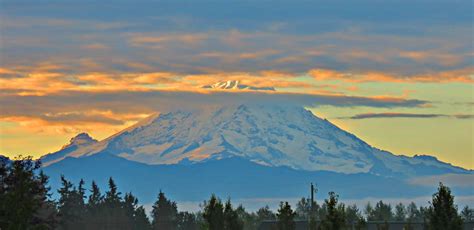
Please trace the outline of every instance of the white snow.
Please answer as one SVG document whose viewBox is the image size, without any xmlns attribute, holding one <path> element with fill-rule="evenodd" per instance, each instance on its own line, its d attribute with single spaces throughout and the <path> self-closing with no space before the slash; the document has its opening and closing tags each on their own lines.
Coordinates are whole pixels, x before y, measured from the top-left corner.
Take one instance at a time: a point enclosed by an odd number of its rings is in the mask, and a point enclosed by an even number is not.
<svg viewBox="0 0 474 230">
<path fill-rule="evenodd" d="M 143 121 L 102 141 L 81 147 L 68 155 L 75 157 L 86 156 L 99 153 L 105 149 L 129 160 L 151 164 L 175 164 L 185 159 L 196 162 L 211 159 L 218 159 L 227 157 L 238 156 L 263 165 L 272 166 L 287 166 L 297 169 L 314 171 L 319 170 L 325 170 L 344 173 L 361 173 L 370 172 L 374 168 L 384 168 L 403 174 L 414 174 L 414 164 L 423 163 L 432 166 L 443 168 L 451 166 L 435 160 L 397 156 L 390 153 L 373 148 L 353 135 L 342 130 L 327 121 L 314 116 L 311 112 L 301 107 L 285 105 L 237 105 L 211 106 L 190 110 L 183 109 L 164 114 L 154 115 Z M 226 82 L 225 87 L 235 87 L 239 82 Z"/>
</svg>

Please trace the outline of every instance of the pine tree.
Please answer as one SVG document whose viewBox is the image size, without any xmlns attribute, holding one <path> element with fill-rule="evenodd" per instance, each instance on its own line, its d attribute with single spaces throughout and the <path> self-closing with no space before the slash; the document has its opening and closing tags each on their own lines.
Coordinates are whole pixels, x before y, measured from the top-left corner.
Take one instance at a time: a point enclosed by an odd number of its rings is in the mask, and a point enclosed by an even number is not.
<svg viewBox="0 0 474 230">
<path fill-rule="evenodd" d="M 104 197 L 102 196 L 99 188 L 95 182 L 96 181 L 92 181 L 92 183 L 90 193 L 91 193 L 88 199 L 88 206 L 92 209 L 98 207 L 103 201 Z"/>
<path fill-rule="evenodd" d="M 102 218 L 103 227 L 106 229 L 127 229 L 128 226 L 126 220 L 126 216 L 124 211 L 122 207 L 122 199 L 121 194 L 118 190 L 117 186 L 112 178 L 109 178 L 108 185 L 109 189 L 106 193 L 103 202 L 102 211 L 103 213 Z"/>
<path fill-rule="evenodd" d="M 242 222 L 243 220 L 243 229 L 249 229 L 247 230 L 257 229 L 258 225 L 257 216 L 255 213 L 250 213 L 246 211 L 242 204 L 240 204 L 235 210 L 236 213 L 238 217 Z"/>
<path fill-rule="evenodd" d="M 75 188 L 74 185 L 63 176 L 61 176 L 62 187 L 57 191 L 60 195 L 59 204 L 58 208 L 60 219 L 60 229 L 84 229 L 85 212 L 84 195 L 84 188 L 83 190 L 84 181 L 82 180 L 80 181 L 78 189 Z"/>
<path fill-rule="evenodd" d="M 298 202 L 297 202 L 295 211 L 296 211 L 298 219 L 306 220 L 309 219 L 311 211 L 311 203 L 310 199 L 302 197 Z"/>
<path fill-rule="evenodd" d="M 40 206 L 34 215 L 32 223 L 35 227 L 32 229 L 53 229 L 58 223 L 58 213 L 56 207 L 56 203 L 50 199 L 51 194 L 49 193 L 50 189 L 48 185 L 49 177 L 45 175 L 43 171 L 40 171 L 38 177 L 37 190 L 36 188 L 37 197 L 40 201 Z"/>
<path fill-rule="evenodd" d="M 266 206 L 261 208 L 256 212 L 257 218 L 257 220 L 260 222 L 267 220 L 275 220 L 276 218 L 275 214 L 270 210 L 269 206 Z"/>
<path fill-rule="evenodd" d="M 369 221 L 388 221 L 393 220 L 393 216 L 392 209 L 391 205 L 383 203 L 383 201 L 381 201 L 377 202 L 377 203 L 373 209 L 369 204 L 366 208 L 367 215 Z"/>
<path fill-rule="evenodd" d="M 197 222 L 196 216 L 192 213 L 186 212 L 179 212 L 178 215 L 178 225 L 177 229 L 180 230 L 197 230 L 199 226 Z"/>
<path fill-rule="evenodd" d="M 418 209 L 418 208 L 414 202 L 412 202 L 407 206 L 406 210 L 407 214 L 407 221 L 409 222 L 422 221 L 422 218 L 419 210 Z"/>
<path fill-rule="evenodd" d="M 397 221 L 405 221 L 406 219 L 407 212 L 405 206 L 401 203 L 400 203 L 395 206 L 395 214 L 394 219 Z"/>
<path fill-rule="evenodd" d="M 347 206 L 347 207 L 345 211 L 346 217 L 346 225 L 349 226 L 354 226 L 355 229 L 362 229 L 366 226 L 366 222 L 364 216 L 363 218 L 362 214 L 356 205 L 354 204 L 355 205 Z"/>
<path fill-rule="evenodd" d="M 428 212 L 429 228 L 435 230 L 448 229 L 453 230 L 462 229 L 462 220 L 461 216 L 459 216 L 457 208 L 454 203 L 454 197 L 451 193 L 451 190 L 447 187 L 440 183 L 438 190 L 435 194 L 433 194 L 431 206 Z"/>
<path fill-rule="evenodd" d="M 167 199 L 164 193 L 161 190 L 158 195 L 158 200 L 154 203 L 152 213 L 153 221 L 152 225 L 154 229 L 177 229 L 177 207 L 176 203 L 171 201 Z"/>
<path fill-rule="evenodd" d="M 334 192 L 330 192 L 329 195 L 329 199 L 326 199 L 325 202 L 327 209 L 327 214 L 325 218 L 322 222 L 322 228 L 326 230 L 337 230 L 345 228 L 345 222 L 346 224 L 345 215 L 345 207 L 342 203 L 338 205 L 338 196 Z"/>
<path fill-rule="evenodd" d="M 277 216 L 278 224 L 278 228 L 281 230 L 291 230 L 295 229 L 295 223 L 294 219 L 296 216 L 296 212 L 294 212 L 288 202 L 283 203 L 281 201 L 278 211 L 276 215 Z"/>
<path fill-rule="evenodd" d="M 108 182 L 109 186 L 109 191 L 107 191 L 104 199 L 104 203 L 109 206 L 112 207 L 120 207 L 121 199 L 120 195 L 121 195 L 120 191 L 119 193 L 117 187 L 113 179 L 111 178 L 110 177 Z"/>
<path fill-rule="evenodd" d="M 206 222 L 207 226 L 209 230 L 222 230 L 224 227 L 224 208 L 222 203 L 213 193 L 209 201 L 204 203 L 204 210 L 203 217 Z"/>
<path fill-rule="evenodd" d="M 142 230 L 151 229 L 151 226 L 147 217 L 144 210 L 143 206 L 138 207 L 138 199 L 130 193 L 126 193 L 124 197 L 123 205 L 122 208 L 124 209 L 125 215 L 124 225 L 129 227 L 129 229 Z"/>
<path fill-rule="evenodd" d="M 243 229 L 243 223 L 239 218 L 239 217 L 235 211 L 232 207 L 232 205 L 230 200 L 229 198 L 225 204 L 224 213 L 223 212 L 224 218 L 224 230 L 239 230 Z"/>
<path fill-rule="evenodd" d="M 138 199 L 130 193 L 126 193 L 123 200 L 122 207 L 125 217 L 123 220 L 123 225 L 127 226 L 131 226 L 130 227 L 131 230 L 135 224 L 135 213 L 138 203 Z"/>
<path fill-rule="evenodd" d="M 463 221 L 467 222 L 470 221 L 474 221 L 474 210 L 469 208 L 470 207 L 466 205 L 461 212 L 461 214 Z"/>
<path fill-rule="evenodd" d="M 5 158 L 1 160 L 0 165 L 0 229 L 10 229 L 19 230 L 35 228 L 54 228 L 56 220 L 56 213 L 54 207 L 49 199 L 49 187 L 47 187 L 48 178 L 42 172 L 36 174 L 37 170 L 41 167 L 40 161 L 33 161 L 31 157 L 22 158 L 21 156 L 12 161 Z"/>
<path fill-rule="evenodd" d="M 103 218 L 104 220 L 103 214 L 104 216 L 103 209 L 103 201 L 104 197 L 102 196 L 99 188 L 95 182 L 93 181 L 91 186 L 90 193 L 86 207 L 86 222 L 85 220 L 86 229 L 99 229 L 103 228 Z"/>
<path fill-rule="evenodd" d="M 151 229 L 151 225 L 143 207 L 144 206 L 139 206 L 135 211 L 135 213 L 134 218 L 135 216 L 134 223 L 134 229 L 139 230 L 146 230 Z"/>
</svg>

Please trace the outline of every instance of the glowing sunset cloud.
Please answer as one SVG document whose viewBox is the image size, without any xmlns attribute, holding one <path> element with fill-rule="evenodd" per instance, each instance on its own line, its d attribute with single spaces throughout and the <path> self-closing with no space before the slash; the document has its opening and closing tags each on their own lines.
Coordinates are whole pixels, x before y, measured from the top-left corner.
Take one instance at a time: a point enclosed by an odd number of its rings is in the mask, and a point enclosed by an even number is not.
<svg viewBox="0 0 474 230">
<path fill-rule="evenodd" d="M 472 40 L 471 1 L 446 2 L 440 1 L 402 1 L 386 3 L 370 0 L 359 2 L 336 3 L 331 1 L 280 1 L 276 3 L 255 2 L 252 6 L 240 1 L 224 3 L 204 1 L 191 7 L 172 1 L 155 1 L 114 2 L 113 13 L 109 8 L 112 2 L 86 3 L 79 1 L 58 2 L 16 1 L 2 1 L 0 11 L 0 154 L 14 156 L 19 154 L 39 156 L 58 149 L 73 135 L 86 131 L 98 139 L 102 139 L 154 113 L 175 107 L 217 103 L 235 100 L 264 100 L 269 103 L 285 100 L 300 104 L 365 139 L 372 145 L 401 154 L 432 154 L 443 160 L 468 168 L 474 168 L 473 130 L 474 76 Z M 204 89 L 205 85 L 232 79 L 257 88 L 273 87 L 275 92 L 248 90 L 229 93 Z"/>
</svg>

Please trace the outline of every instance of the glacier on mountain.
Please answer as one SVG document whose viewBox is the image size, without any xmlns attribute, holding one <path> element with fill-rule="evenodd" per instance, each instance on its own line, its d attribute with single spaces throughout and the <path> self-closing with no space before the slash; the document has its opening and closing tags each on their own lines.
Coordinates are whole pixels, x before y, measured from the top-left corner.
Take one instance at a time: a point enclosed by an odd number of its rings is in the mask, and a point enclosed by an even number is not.
<svg viewBox="0 0 474 230">
<path fill-rule="evenodd" d="M 435 158 L 415 156 L 416 157 L 399 156 L 373 147 L 351 134 L 339 128 L 327 120 L 319 118 L 303 107 L 284 104 L 236 104 L 205 106 L 198 108 L 177 110 L 161 114 L 156 114 L 133 126 L 106 139 L 98 142 L 92 142 L 69 149 L 63 149 L 56 153 L 50 154 L 42 159 L 47 166 L 68 156 L 77 158 L 100 154 L 111 154 L 132 161 L 155 165 L 162 164 L 192 164 L 228 158 L 237 157 L 267 166 L 286 166 L 297 170 L 312 171 L 329 171 L 348 174 L 367 173 L 391 177 L 396 176 L 412 176 L 433 175 L 449 173 L 465 173 L 467 170 L 439 161 Z"/>
</svg>

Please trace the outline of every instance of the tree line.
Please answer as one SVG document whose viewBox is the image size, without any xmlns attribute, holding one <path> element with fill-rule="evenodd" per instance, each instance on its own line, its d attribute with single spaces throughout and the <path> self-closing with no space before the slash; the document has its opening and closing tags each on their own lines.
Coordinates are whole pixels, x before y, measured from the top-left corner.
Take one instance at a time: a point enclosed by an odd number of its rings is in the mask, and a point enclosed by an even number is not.
<svg viewBox="0 0 474 230">
<path fill-rule="evenodd" d="M 113 178 L 109 178 L 107 191 L 102 192 L 94 181 L 87 188 L 83 179 L 76 185 L 63 176 L 61 178 L 62 187 L 58 189 L 59 199 L 53 201 L 48 183 L 48 178 L 40 169 L 41 163 L 29 157 L 10 161 L 0 161 L 0 229 L 22 230 L 31 229 L 104 229 L 159 230 L 166 229 L 193 230 L 197 229 L 226 230 L 256 229 L 263 221 L 273 221 L 278 229 L 287 230 L 294 229 L 297 220 L 308 221 L 308 229 L 336 230 L 349 228 L 358 229 L 365 229 L 368 221 L 381 221 L 380 229 L 386 229 L 389 221 L 406 221 L 406 229 L 410 229 L 410 223 L 424 222 L 428 229 L 462 229 L 463 221 L 474 221 L 474 211 L 467 206 L 459 212 L 449 188 L 441 184 L 428 207 L 417 207 L 414 202 L 406 206 L 400 203 L 393 207 L 389 204 L 379 200 L 374 206 L 369 203 L 360 211 L 356 205 L 346 205 L 340 202 L 337 193 L 331 192 L 321 205 L 306 198 L 301 198 L 293 209 L 288 202 L 281 202 L 277 211 L 273 212 L 268 206 L 261 208 L 255 212 L 249 212 L 241 205 L 234 207 L 230 199 L 223 201 L 218 197 L 213 195 L 201 204 L 201 211 L 194 213 L 177 210 L 177 203 L 168 199 L 164 193 L 160 190 L 148 216 L 145 209 L 138 200 L 132 193 L 121 194 Z"/>
</svg>

